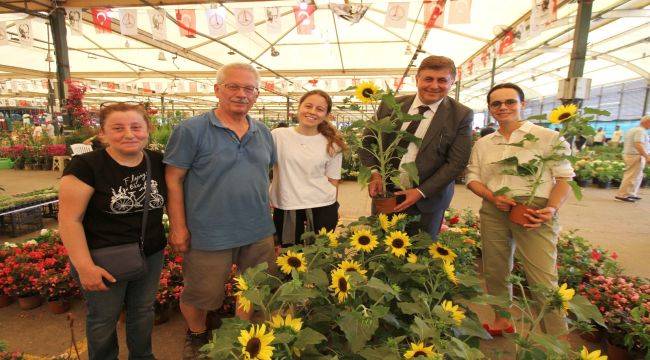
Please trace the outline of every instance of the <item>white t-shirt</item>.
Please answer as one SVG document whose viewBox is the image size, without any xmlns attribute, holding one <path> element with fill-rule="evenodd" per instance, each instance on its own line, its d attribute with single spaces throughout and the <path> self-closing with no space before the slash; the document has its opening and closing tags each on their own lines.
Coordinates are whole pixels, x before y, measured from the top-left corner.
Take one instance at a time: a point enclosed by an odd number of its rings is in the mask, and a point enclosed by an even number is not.
<svg viewBox="0 0 650 360">
<path fill-rule="evenodd" d="M 312 208 L 330 205 L 336 202 L 337 188 L 329 182 L 327 178 L 336 179 L 341 179 L 342 153 L 338 152 L 334 157 L 330 156 L 327 151 L 327 139 L 321 134 L 313 136 L 306 136 L 297 132 L 295 127 L 290 128 L 278 128 L 271 131 L 277 150 L 277 169 L 274 173 L 270 193 L 270 202 L 273 207 L 285 210 L 291 210 Z"/>
<path fill-rule="evenodd" d="M 604 131 L 600 131 L 595 134 L 593 141 L 596 142 L 604 142 L 605 138 L 605 133 Z"/>
<path fill-rule="evenodd" d="M 623 134 L 622 130 L 616 130 L 615 132 L 614 130 L 611 140 L 613 142 L 620 142 Z"/>
</svg>

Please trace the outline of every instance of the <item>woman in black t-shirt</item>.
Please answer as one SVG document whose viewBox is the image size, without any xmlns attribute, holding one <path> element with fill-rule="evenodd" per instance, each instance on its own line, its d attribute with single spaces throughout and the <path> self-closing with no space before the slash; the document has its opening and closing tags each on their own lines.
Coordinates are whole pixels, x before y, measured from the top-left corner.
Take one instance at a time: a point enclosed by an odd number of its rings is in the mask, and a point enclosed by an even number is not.
<svg viewBox="0 0 650 360">
<path fill-rule="evenodd" d="M 151 335 L 154 317 L 153 307 L 163 261 L 163 250 L 166 243 L 162 221 L 166 192 L 162 154 L 144 149 L 149 137 L 149 119 L 143 106 L 125 103 L 116 103 L 100 109 L 100 132 L 109 147 L 75 156 L 64 172 L 60 187 L 59 225 L 61 237 L 80 281 L 87 304 L 86 332 L 90 360 L 112 360 L 118 358 L 118 345 L 116 333 L 116 326 L 122 306 L 126 304 L 126 327 L 129 358 L 154 359 L 151 344 Z M 147 265 L 147 273 L 138 279 L 130 281 L 118 281 L 106 270 L 94 264 L 89 250 L 138 242 L 141 234 L 145 193 L 146 171 L 144 151 L 148 154 L 151 165 L 151 179 L 144 249 Z"/>
</svg>

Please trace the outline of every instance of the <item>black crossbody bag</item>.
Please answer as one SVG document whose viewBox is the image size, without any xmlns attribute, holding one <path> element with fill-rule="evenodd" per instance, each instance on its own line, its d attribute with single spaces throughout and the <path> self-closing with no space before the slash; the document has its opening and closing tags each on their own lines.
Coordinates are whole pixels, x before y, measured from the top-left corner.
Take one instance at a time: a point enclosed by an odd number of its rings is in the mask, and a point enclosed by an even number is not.
<svg viewBox="0 0 650 360">
<path fill-rule="evenodd" d="M 144 242 L 146 231 L 150 195 L 151 173 L 151 167 L 150 160 L 146 152 L 143 151 L 146 164 L 145 194 L 144 199 L 141 234 L 138 242 L 89 250 L 95 265 L 101 267 L 107 271 L 118 281 L 130 281 L 138 279 L 145 275 L 147 271 L 144 250 Z"/>
</svg>

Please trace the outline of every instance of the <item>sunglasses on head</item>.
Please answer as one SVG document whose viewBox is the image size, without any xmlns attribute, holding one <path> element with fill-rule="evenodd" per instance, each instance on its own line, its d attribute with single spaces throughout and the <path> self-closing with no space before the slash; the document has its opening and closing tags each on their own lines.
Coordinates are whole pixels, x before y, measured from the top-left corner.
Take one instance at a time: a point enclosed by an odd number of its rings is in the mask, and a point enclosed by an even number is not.
<svg viewBox="0 0 650 360">
<path fill-rule="evenodd" d="M 120 104 L 135 106 L 143 106 L 144 108 L 144 103 L 142 102 L 133 101 L 115 102 L 111 101 L 113 102 L 104 102 L 100 104 L 100 108 L 109 107 L 107 106 L 122 105 Z"/>
</svg>

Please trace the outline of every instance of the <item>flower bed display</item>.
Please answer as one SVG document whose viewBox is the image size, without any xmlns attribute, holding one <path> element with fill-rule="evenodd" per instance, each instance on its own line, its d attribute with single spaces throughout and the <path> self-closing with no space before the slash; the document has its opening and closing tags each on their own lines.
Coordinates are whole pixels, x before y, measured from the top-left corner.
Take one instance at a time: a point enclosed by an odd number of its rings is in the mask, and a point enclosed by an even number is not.
<svg viewBox="0 0 650 360">
<path fill-rule="evenodd" d="M 58 197 L 58 191 L 52 187 L 36 190 L 31 192 L 12 195 L 0 195 L 0 212 L 3 212 L 18 209 L 52 200 L 56 200 Z"/>
</svg>

